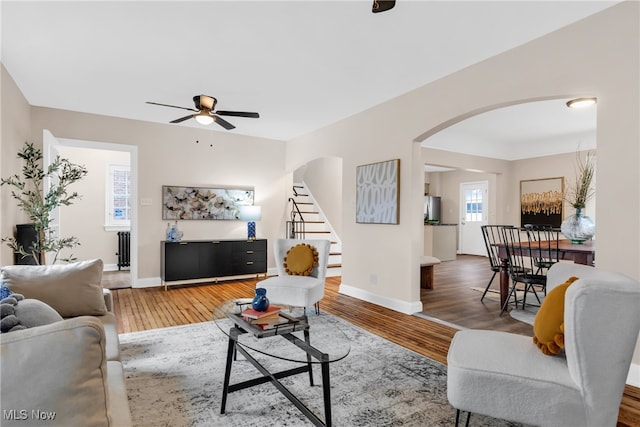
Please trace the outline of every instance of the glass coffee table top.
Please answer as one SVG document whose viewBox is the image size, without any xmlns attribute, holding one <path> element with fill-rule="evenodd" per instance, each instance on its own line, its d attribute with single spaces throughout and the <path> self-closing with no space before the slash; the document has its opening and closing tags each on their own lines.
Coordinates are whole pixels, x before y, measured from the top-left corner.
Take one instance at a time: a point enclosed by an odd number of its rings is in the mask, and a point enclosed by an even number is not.
<svg viewBox="0 0 640 427">
<path fill-rule="evenodd" d="M 282 306 L 281 313 L 282 321 L 276 329 L 264 330 L 245 321 L 240 314 L 245 308 L 251 308 L 251 298 L 225 301 L 213 309 L 213 319 L 218 328 L 226 335 L 231 337 L 235 336 L 238 344 L 244 347 L 275 358 L 302 363 L 309 363 L 307 353 L 294 344 L 293 340 L 305 341 L 304 331 L 309 330 L 309 345 L 322 354 L 325 362 L 334 362 L 342 359 L 350 353 L 350 342 L 340 328 L 340 323 L 330 315 L 324 314 L 317 315 L 313 313 L 306 315 L 303 308 L 291 308 Z M 315 358 L 311 358 L 311 363 L 322 363 Z M 247 333 L 238 334 L 236 328 Z M 232 334 L 232 329 L 237 332 Z"/>
</svg>

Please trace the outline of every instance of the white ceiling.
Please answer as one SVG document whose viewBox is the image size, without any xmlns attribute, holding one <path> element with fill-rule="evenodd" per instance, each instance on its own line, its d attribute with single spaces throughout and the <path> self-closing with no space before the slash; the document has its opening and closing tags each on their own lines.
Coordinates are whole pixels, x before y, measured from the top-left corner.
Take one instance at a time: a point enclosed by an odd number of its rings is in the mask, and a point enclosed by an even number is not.
<svg viewBox="0 0 640 427">
<path fill-rule="evenodd" d="M 226 117 L 237 126 L 233 133 L 285 140 L 316 130 L 602 10 L 618 1 L 399 1 L 392 11 L 371 14 L 371 1 L 215 1 L 181 2 L 7 1 L 0 2 L 2 62 L 31 105 L 164 123 L 185 115 L 186 111 L 144 104 L 146 100 L 192 108 L 192 95 L 204 94 L 217 97 L 220 110 L 258 111 L 260 119 Z M 451 148 L 455 142 L 463 152 L 479 145 L 497 144 L 497 151 L 512 157 L 520 156 L 510 144 L 526 136 L 525 147 L 535 146 L 545 135 L 557 135 L 592 132 L 596 121 L 575 122 L 567 129 L 568 120 L 553 115 L 561 110 L 550 103 L 536 109 L 531 105 L 515 107 L 507 118 L 496 112 L 478 116 L 424 141 L 425 145 Z M 192 120 L 174 126 L 201 126 Z M 212 123 L 212 131 L 228 132 Z M 530 123 L 530 119 L 541 117 L 542 122 Z"/>
</svg>

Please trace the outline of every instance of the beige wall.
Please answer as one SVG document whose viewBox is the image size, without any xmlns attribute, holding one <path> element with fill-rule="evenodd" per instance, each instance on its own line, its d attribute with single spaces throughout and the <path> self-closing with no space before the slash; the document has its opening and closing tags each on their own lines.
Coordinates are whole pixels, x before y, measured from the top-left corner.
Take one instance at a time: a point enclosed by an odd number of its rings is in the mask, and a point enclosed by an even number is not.
<svg viewBox="0 0 640 427">
<path fill-rule="evenodd" d="M 423 249 L 422 200 L 425 163 L 445 164 L 427 159 L 417 143 L 432 134 L 472 115 L 511 104 L 536 100 L 592 95 L 599 98 L 597 124 L 598 167 L 597 171 L 598 193 L 598 267 L 622 272 L 640 279 L 640 219 L 637 213 L 640 208 L 640 116 L 639 27 L 640 3 L 624 2 L 600 13 L 527 44 L 487 60 L 330 126 L 291 141 L 287 153 L 287 167 L 292 168 L 314 158 L 329 155 L 343 157 L 343 259 L 341 291 L 374 302 L 408 312 L 421 309 L 419 290 L 419 258 Z M 400 225 L 367 225 L 355 223 L 355 192 L 354 171 L 357 164 L 401 158 Z M 502 172 L 496 181 L 497 188 L 506 189 L 506 197 L 515 197 L 517 184 L 506 180 L 509 170 L 499 164 L 485 171 Z M 512 207 L 515 202 L 506 200 L 497 202 Z M 390 116 L 394 119 L 395 127 L 388 126 Z M 468 169 L 476 169 L 471 161 Z M 507 218 L 513 218 L 513 208 Z"/>
<path fill-rule="evenodd" d="M 304 169 L 302 178 L 337 235 L 340 236 L 342 232 L 342 163 L 340 158 L 321 158 L 309 162 Z"/>
<path fill-rule="evenodd" d="M 511 161 L 502 161 L 500 169 L 505 171 L 501 173 L 473 172 L 462 170 L 443 172 L 430 173 L 426 179 L 431 183 L 431 194 L 441 196 L 443 205 L 442 222 L 451 223 L 459 222 L 460 205 L 459 200 L 459 190 L 461 182 L 482 181 L 489 181 L 489 215 L 488 224 L 507 224 L 520 225 L 519 201 L 520 197 L 520 181 L 557 177 L 564 177 L 565 187 L 575 182 L 575 174 L 577 162 L 576 152 L 563 154 Z M 447 153 L 447 166 L 457 168 L 468 159 L 468 155 L 456 155 L 456 153 Z M 480 157 L 476 157 L 474 163 L 476 170 L 485 170 L 491 168 L 495 163 L 495 159 L 488 160 Z M 596 197 L 589 201 L 585 213 L 596 221 L 596 208 L 597 190 Z M 566 203 L 564 209 L 565 217 L 574 212 L 573 208 Z M 580 152 L 583 159 L 586 152 Z"/>
<path fill-rule="evenodd" d="M 81 180 L 73 184 L 69 189 L 78 193 L 81 197 L 76 203 L 60 208 L 60 232 L 62 237 L 77 236 L 81 244 L 71 251 L 63 251 L 62 256 L 68 256 L 71 252 L 77 259 L 88 259 L 99 258 L 103 260 L 106 269 L 113 269 L 117 267 L 117 235 L 115 231 L 105 231 L 106 195 L 107 176 L 109 164 L 114 163 L 125 165 L 130 164 L 130 154 L 125 152 L 66 146 L 61 145 L 58 150 L 61 157 L 86 167 L 88 174 Z"/>
<path fill-rule="evenodd" d="M 639 135 L 638 2 L 627 2 L 518 48 L 487 60 L 366 111 L 290 142 L 287 152 L 287 167 L 292 168 L 318 157 L 332 156 L 343 157 L 343 291 L 398 309 L 410 310 L 419 307 L 418 263 L 422 248 L 422 200 L 425 163 L 443 164 L 425 157 L 415 140 L 421 140 L 429 134 L 479 112 L 524 101 L 587 95 L 598 96 L 597 142 L 598 148 L 598 262 L 601 267 L 622 272 L 639 279 L 640 243 L 626 236 L 640 236 L 639 201 Z M 401 159 L 400 225 L 368 225 L 355 223 L 355 193 L 354 170 L 357 165 L 395 158 Z M 507 197 L 515 197 L 517 184 L 503 182 L 510 170 L 501 162 L 496 162 L 496 167 L 484 170 L 501 173 L 496 182 L 497 188 L 507 188 Z M 395 126 L 387 126 L 389 116 L 394 118 Z M 514 205 L 516 203 L 497 200 L 499 204 Z M 622 210 L 609 208 L 623 204 Z M 620 250 L 619 242 L 625 242 L 624 250 Z M 475 169 L 473 162 L 469 162 L 468 169 Z"/>
<path fill-rule="evenodd" d="M 137 278 L 133 278 L 135 286 L 159 285 L 160 267 L 160 241 L 164 239 L 166 221 L 162 221 L 160 199 L 162 185 L 245 187 L 255 187 L 255 203 L 263 208 L 263 219 L 257 223 L 257 236 L 272 239 L 282 236 L 285 205 L 290 177 L 284 170 L 284 142 L 242 136 L 205 129 L 143 122 L 44 108 L 33 107 L 31 132 L 35 141 L 42 145 L 42 129 L 49 129 L 57 138 L 137 146 L 137 164 L 132 163 L 138 174 L 138 199 L 134 201 L 138 211 L 137 232 L 137 260 Z M 179 227 L 184 233 L 184 239 L 246 238 L 246 223 L 239 221 L 179 221 Z M 139 201 L 150 198 L 151 204 L 142 206 Z M 270 253 L 269 266 L 273 263 Z"/>
<path fill-rule="evenodd" d="M 31 108 L 11 77 L 2 65 L 0 69 L 0 133 L 0 177 L 6 178 L 14 174 L 20 173 L 22 165 L 16 154 L 22 148 L 24 143 L 30 140 L 30 114 Z M 15 230 L 15 224 L 25 223 L 26 219 L 22 212 L 15 207 L 15 203 L 11 197 L 11 188 L 5 185 L 0 188 L 0 237 L 14 236 Z M 13 264 L 13 252 L 4 244 L 0 244 L 0 265 Z"/>
</svg>

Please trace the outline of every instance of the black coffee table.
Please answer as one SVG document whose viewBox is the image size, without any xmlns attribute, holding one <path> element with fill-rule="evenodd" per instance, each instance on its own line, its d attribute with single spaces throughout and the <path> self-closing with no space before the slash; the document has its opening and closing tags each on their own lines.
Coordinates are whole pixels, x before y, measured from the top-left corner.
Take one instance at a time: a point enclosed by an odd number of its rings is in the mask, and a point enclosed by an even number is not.
<svg viewBox="0 0 640 427">
<path fill-rule="evenodd" d="M 225 413 L 227 397 L 230 393 L 265 383 L 270 382 L 308 418 L 315 426 L 331 426 L 330 370 L 329 365 L 346 357 L 350 350 L 350 342 L 341 330 L 322 315 L 307 316 L 304 310 L 283 308 L 281 312 L 282 322 L 272 329 L 265 330 L 244 320 L 239 314 L 244 308 L 250 308 L 251 298 L 226 301 L 216 307 L 213 313 L 214 321 L 220 330 L 229 337 L 221 409 L 221 414 Z M 322 381 L 324 409 L 324 422 L 278 380 L 308 372 L 310 386 L 314 386 L 313 365 L 320 365 Z M 262 375 L 258 377 L 230 385 L 231 368 L 236 358 L 237 352 L 244 356 Z M 295 366 L 289 369 L 272 373 L 256 359 L 256 353 L 291 362 Z"/>
</svg>

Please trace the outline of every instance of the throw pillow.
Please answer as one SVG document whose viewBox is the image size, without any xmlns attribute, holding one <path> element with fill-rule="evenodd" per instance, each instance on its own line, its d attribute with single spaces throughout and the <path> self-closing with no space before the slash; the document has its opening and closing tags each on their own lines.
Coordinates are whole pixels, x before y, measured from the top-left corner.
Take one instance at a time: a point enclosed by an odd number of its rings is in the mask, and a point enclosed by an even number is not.
<svg viewBox="0 0 640 427">
<path fill-rule="evenodd" d="M 565 294 L 568 287 L 579 278 L 571 276 L 566 282 L 556 287 L 547 294 L 534 320 L 534 334 L 533 341 L 542 352 L 546 355 L 556 355 L 560 353 L 564 347 L 564 310 Z"/>
<path fill-rule="evenodd" d="M 296 245 L 289 249 L 284 259 L 284 268 L 286 273 L 290 275 L 299 275 L 306 276 L 310 275 L 318 264 L 318 253 L 315 247 L 305 243 Z"/>
<path fill-rule="evenodd" d="M 0 332 L 5 333 L 48 324 L 63 320 L 63 318 L 52 308 L 41 301 L 33 299 L 24 299 L 23 295 L 15 293 L 8 297 L 0 300 Z"/>
<path fill-rule="evenodd" d="M 101 315 L 106 314 L 107 310 L 105 305 L 101 281 L 102 277 L 103 262 L 99 259 L 59 265 L 33 266 L 22 265 L 2 267 L 2 281 L 11 291 L 22 294 L 27 298 L 41 300 L 48 304 L 64 318 L 86 315 Z"/>
</svg>

